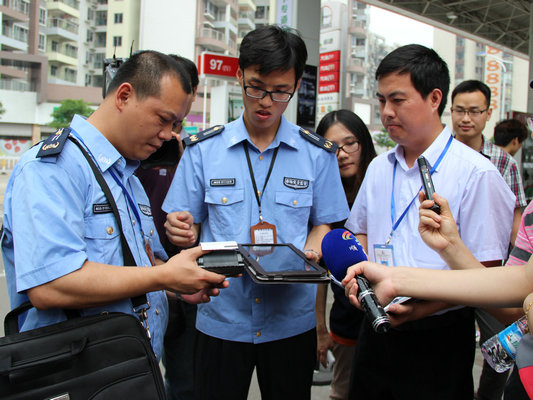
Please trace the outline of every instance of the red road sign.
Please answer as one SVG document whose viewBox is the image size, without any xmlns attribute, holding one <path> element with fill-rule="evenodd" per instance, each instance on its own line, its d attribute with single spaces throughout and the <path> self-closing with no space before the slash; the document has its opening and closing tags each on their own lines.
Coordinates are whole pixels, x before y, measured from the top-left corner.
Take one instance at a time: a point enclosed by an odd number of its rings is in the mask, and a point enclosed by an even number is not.
<svg viewBox="0 0 533 400">
<path fill-rule="evenodd" d="M 198 59 L 199 75 L 206 76 L 228 77 L 235 78 L 238 67 L 238 57 L 230 56 L 214 53 L 206 52 L 202 52 Z"/>
</svg>

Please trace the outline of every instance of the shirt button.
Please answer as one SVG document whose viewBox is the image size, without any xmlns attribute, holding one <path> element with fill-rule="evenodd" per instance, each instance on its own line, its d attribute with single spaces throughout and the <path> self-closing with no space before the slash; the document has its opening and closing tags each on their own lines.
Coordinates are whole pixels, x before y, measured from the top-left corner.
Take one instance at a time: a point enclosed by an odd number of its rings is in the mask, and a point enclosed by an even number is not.
<svg viewBox="0 0 533 400">
<path fill-rule="evenodd" d="M 222 199 L 222 203 L 225 204 L 226 204 L 228 200 L 226 199 L 228 198 L 224 197 Z"/>
<path fill-rule="evenodd" d="M 132 219 L 132 225 L 135 225 L 135 221 L 136 220 Z"/>
<path fill-rule="evenodd" d="M 261 336 L 261 332 L 256 332 L 256 336 L 259 337 Z"/>
<path fill-rule="evenodd" d="M 261 303 L 261 300 L 258 296 L 256 299 L 255 297 L 255 301 L 257 304 Z"/>
<path fill-rule="evenodd" d="M 263 156 L 261 154 L 259 157 L 259 160 L 263 160 Z"/>
<path fill-rule="evenodd" d="M 297 200 L 294 200 L 293 203 L 294 207 L 295 206 L 298 204 Z"/>
<path fill-rule="evenodd" d="M 156 308 L 155 312 L 157 316 L 158 315 L 160 314 L 160 313 L 158 309 Z"/>
<path fill-rule="evenodd" d="M 150 234 L 150 236 L 153 236 L 154 231 L 155 230 L 151 229 Z"/>
<path fill-rule="evenodd" d="M 106 228 L 106 231 L 110 236 L 114 231 L 113 227 L 110 227 L 110 226 Z"/>
<path fill-rule="evenodd" d="M 261 196 L 261 192 L 259 189 L 257 192 L 258 196 Z"/>
</svg>

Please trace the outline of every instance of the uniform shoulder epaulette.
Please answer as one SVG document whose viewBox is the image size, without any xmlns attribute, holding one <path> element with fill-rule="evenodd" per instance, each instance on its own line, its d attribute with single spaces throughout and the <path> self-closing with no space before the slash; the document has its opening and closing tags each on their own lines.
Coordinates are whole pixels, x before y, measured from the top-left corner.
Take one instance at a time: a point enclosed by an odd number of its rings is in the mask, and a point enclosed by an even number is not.
<svg viewBox="0 0 533 400">
<path fill-rule="evenodd" d="M 309 130 L 300 127 L 300 134 L 306 139 L 317 146 L 329 152 L 335 153 L 338 147 L 336 143 L 332 142 L 317 134 Z"/>
<path fill-rule="evenodd" d="M 70 128 L 61 128 L 52 135 L 47 138 L 42 144 L 40 149 L 35 157 L 43 158 L 41 157 L 57 156 L 62 150 L 70 133 Z"/>
<path fill-rule="evenodd" d="M 216 125 L 214 126 L 209 128 L 196 134 L 191 135 L 185 138 L 184 137 L 183 143 L 184 142 L 186 146 L 189 146 L 197 143 L 208 138 L 216 135 L 220 133 L 224 130 L 224 126 L 222 125 Z"/>
</svg>

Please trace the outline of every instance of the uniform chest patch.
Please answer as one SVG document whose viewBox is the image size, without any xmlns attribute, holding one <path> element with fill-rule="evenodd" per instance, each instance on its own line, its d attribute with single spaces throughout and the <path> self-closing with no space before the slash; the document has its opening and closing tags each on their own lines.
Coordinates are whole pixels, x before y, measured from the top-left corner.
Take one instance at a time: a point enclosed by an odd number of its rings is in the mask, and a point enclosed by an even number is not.
<svg viewBox="0 0 533 400">
<path fill-rule="evenodd" d="M 140 211 L 145 215 L 150 217 L 152 216 L 151 207 L 147 205 L 139 204 L 138 203 Z"/>
<path fill-rule="evenodd" d="M 221 186 L 235 186 L 236 180 L 235 178 L 221 178 L 219 179 L 211 179 L 210 182 L 210 186 L 214 187 Z"/>
<path fill-rule="evenodd" d="M 112 209 L 109 203 L 95 203 L 97 204 L 93 204 L 93 214 L 99 214 L 112 213 Z"/>
<path fill-rule="evenodd" d="M 298 178 L 284 177 L 283 183 L 286 186 L 293 189 L 307 189 L 309 186 L 309 180 L 301 179 Z"/>
</svg>

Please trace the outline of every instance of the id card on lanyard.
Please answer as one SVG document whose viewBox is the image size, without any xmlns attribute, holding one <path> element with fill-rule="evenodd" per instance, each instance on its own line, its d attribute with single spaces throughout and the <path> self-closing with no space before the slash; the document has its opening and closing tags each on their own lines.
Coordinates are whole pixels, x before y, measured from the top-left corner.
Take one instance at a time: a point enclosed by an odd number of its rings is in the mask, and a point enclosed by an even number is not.
<svg viewBox="0 0 533 400">
<path fill-rule="evenodd" d="M 395 160 L 393 171 L 391 199 L 391 212 L 392 228 L 387 241 L 383 244 L 374 244 L 374 259 L 379 263 L 386 265 L 396 265 L 394 261 L 394 248 L 391 243 L 394 233 L 397 229 L 411 207 L 415 202 L 422 187 L 422 184 L 411 201 L 395 223 L 395 205 L 394 194 L 396 171 L 398 162 Z M 447 152 L 453 140 L 453 136 L 451 134 L 445 147 L 439 156 L 435 164 L 430 171 L 430 175 L 432 175 L 441 162 L 444 156 Z"/>
<path fill-rule="evenodd" d="M 244 140 L 243 144 L 248 166 L 256 200 L 258 205 L 259 213 L 259 222 L 256 224 L 250 227 L 251 243 L 254 244 L 276 244 L 277 242 L 276 226 L 263 220 L 261 204 L 262 196 L 263 194 L 272 171 L 279 148 L 278 146 L 274 151 L 272 158 L 262 191 L 260 193 L 258 190 L 249 154 L 248 145 Z"/>
</svg>

